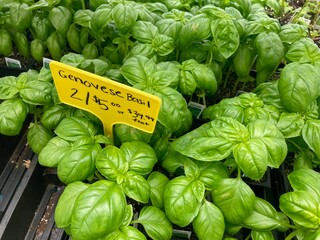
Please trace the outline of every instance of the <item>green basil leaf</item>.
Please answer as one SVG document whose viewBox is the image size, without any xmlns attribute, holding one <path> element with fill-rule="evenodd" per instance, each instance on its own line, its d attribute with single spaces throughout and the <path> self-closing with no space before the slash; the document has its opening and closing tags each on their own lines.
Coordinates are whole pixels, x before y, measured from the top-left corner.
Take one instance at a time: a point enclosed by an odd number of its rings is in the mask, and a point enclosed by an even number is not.
<svg viewBox="0 0 320 240">
<path fill-rule="evenodd" d="M 145 83 L 147 84 L 150 80 L 151 77 L 156 70 L 156 64 L 152 61 L 154 60 L 150 60 L 146 57 L 142 56 L 137 55 L 139 56 L 132 57 L 126 60 L 123 64 L 121 68 L 121 71 L 123 75 L 127 80 L 130 84 L 134 85 L 140 83 Z"/>
<path fill-rule="evenodd" d="M 72 116 L 73 110 L 73 108 L 67 105 L 61 104 L 57 104 L 50 107 L 46 108 L 41 119 L 41 121 L 42 125 L 48 129 L 55 129 L 64 118 Z"/>
<path fill-rule="evenodd" d="M 160 172 L 154 171 L 148 176 L 147 180 L 150 186 L 150 198 L 152 205 L 153 206 L 163 210 L 164 207 L 164 193 L 166 185 L 169 181 L 169 178 L 164 174 Z"/>
<path fill-rule="evenodd" d="M 254 139 L 250 139 L 240 143 L 236 145 L 233 149 L 233 155 L 237 164 L 247 177 L 254 180 L 260 180 L 264 175 L 267 169 L 268 165 L 267 158 L 268 160 L 268 152 L 266 147 L 264 143 L 258 140 Z"/>
<path fill-rule="evenodd" d="M 63 139 L 59 137 L 55 137 L 50 140 L 49 141 L 45 147 L 43 148 L 38 157 L 39 164 L 43 166 L 50 167 L 57 167 L 59 162 L 63 159 L 66 154 L 72 149 L 71 143 L 70 143 Z"/>
<path fill-rule="evenodd" d="M 60 228 L 64 228 L 69 226 L 71 223 L 72 212 L 73 212 L 75 202 L 77 198 L 83 191 L 89 187 L 89 185 L 79 181 L 77 182 L 71 183 L 66 186 L 61 195 L 59 199 L 56 207 L 54 216 L 56 225 Z"/>
<path fill-rule="evenodd" d="M 225 228 L 224 217 L 222 213 L 219 208 L 212 203 L 208 201 L 205 200 L 203 204 L 200 209 L 198 214 L 193 221 L 192 225 L 194 230 L 196 234 L 199 239 L 223 239 L 224 233 Z"/>
<path fill-rule="evenodd" d="M 285 138 L 289 138 L 296 137 L 301 135 L 302 129 L 304 125 L 304 121 L 301 115 L 297 113 L 286 113 L 286 112 L 281 114 L 278 122 L 277 125 L 278 128 L 284 136 Z"/>
<path fill-rule="evenodd" d="M 137 228 L 130 226 L 124 226 L 126 227 L 122 227 L 110 234 L 103 238 L 103 240 L 122 240 L 126 239 L 135 240 L 147 240 L 147 239 L 144 234 L 137 229 Z"/>
<path fill-rule="evenodd" d="M 97 129 L 92 122 L 85 118 L 72 116 L 73 117 L 68 117 L 62 120 L 55 130 L 54 132 L 60 137 L 68 141 L 75 141 L 81 137 L 84 136 L 89 137 L 93 137 L 98 131 Z"/>
<path fill-rule="evenodd" d="M 274 237 L 271 231 L 262 231 L 252 230 L 251 233 L 252 240 L 273 240 L 274 238 Z"/>
<path fill-rule="evenodd" d="M 73 20 L 73 15 L 69 9 L 63 6 L 59 6 L 52 8 L 49 12 L 49 19 L 56 30 L 64 37 L 66 37 L 68 30 Z"/>
<path fill-rule="evenodd" d="M 110 180 L 115 181 L 120 173 L 119 171 L 122 165 L 126 162 L 126 158 L 125 154 L 121 150 L 114 146 L 110 145 L 102 149 L 97 156 L 96 161 L 96 167 L 99 172 L 105 177 Z"/>
<path fill-rule="evenodd" d="M 191 157 L 198 160 L 205 161 L 219 161 L 225 158 L 230 155 L 234 146 L 233 142 L 223 136 L 219 135 L 214 128 L 216 121 L 214 121 L 204 124 L 198 128 L 192 131 L 187 134 L 180 137 L 172 142 L 173 149 L 186 156 Z"/>
<path fill-rule="evenodd" d="M 102 40 L 104 39 L 105 31 L 106 26 L 107 26 L 112 19 L 112 8 L 110 5 L 104 4 L 103 7 L 100 8 L 95 10 L 92 15 L 91 17 L 91 21 L 89 21 L 89 26 L 87 27 L 90 27 L 92 31 L 92 35 L 97 39 Z"/>
<path fill-rule="evenodd" d="M 180 81 L 178 86 L 181 93 L 185 95 L 192 96 L 192 95 L 195 91 L 197 86 L 197 83 L 194 77 L 191 72 L 187 71 L 185 71 L 181 70 L 180 75 Z"/>
<path fill-rule="evenodd" d="M 160 34 L 164 34 L 172 38 L 175 42 L 179 40 L 179 38 L 180 32 L 183 26 L 182 22 L 178 21 L 177 21 L 174 19 L 163 18 L 156 22 L 156 24 L 155 24 L 159 30 Z"/>
<path fill-rule="evenodd" d="M 250 133 L 250 138 L 260 141 L 264 144 L 267 150 L 268 154 L 267 162 L 268 166 L 272 167 L 279 168 L 279 167 L 286 157 L 288 151 L 287 146 L 285 139 L 282 134 L 279 130 L 274 124 L 269 121 L 257 120 L 247 125 L 247 127 Z"/>
<path fill-rule="evenodd" d="M 153 91 L 154 95 L 160 97 L 162 102 L 159 113 L 158 117 L 158 121 L 163 125 L 170 131 L 177 136 L 181 135 L 188 131 L 191 126 L 192 122 L 192 114 L 188 108 L 186 101 L 182 95 L 176 90 L 169 87 L 158 87 Z M 170 118 L 167 117 L 170 116 Z"/>
<path fill-rule="evenodd" d="M 183 26 L 180 32 L 179 38 L 179 42 L 182 48 L 188 48 L 188 47 L 192 42 L 196 42 L 207 39 L 211 34 L 210 29 L 211 19 L 205 14 L 198 14 L 200 15 L 193 16 L 188 22 L 188 23 Z"/>
<path fill-rule="evenodd" d="M 319 68 L 314 67 L 313 65 L 307 64 L 301 64 L 297 62 L 287 64 L 281 71 L 280 78 L 278 84 L 278 88 L 280 96 L 281 102 L 286 109 L 290 112 L 305 112 L 314 101 L 315 101 L 319 94 L 319 84 L 317 80 L 320 76 Z"/>
<path fill-rule="evenodd" d="M 190 179 L 191 180 L 195 181 L 199 178 L 200 172 L 200 170 L 197 164 L 191 160 L 188 160 L 184 162 L 184 170 L 186 177 Z"/>
<path fill-rule="evenodd" d="M 229 19 L 223 18 L 218 18 L 220 19 L 213 20 L 211 23 L 211 30 L 213 38 L 214 43 L 217 45 L 219 51 L 223 56 L 226 59 L 230 57 L 237 49 L 240 41 L 238 31 L 233 21 Z"/>
<path fill-rule="evenodd" d="M 127 142 L 122 144 L 120 148 L 120 150 L 124 152 L 126 159 L 129 164 L 129 170 L 140 175 L 146 175 L 150 173 L 153 169 L 154 166 L 157 162 L 158 161 L 155 153 L 152 147 L 151 147 L 147 144 L 143 142 L 137 141 L 133 141 L 135 142 Z"/>
<path fill-rule="evenodd" d="M 171 222 L 167 219 L 166 214 L 158 208 L 153 206 L 146 206 L 141 209 L 138 220 L 133 221 L 142 224 L 147 234 L 153 239 L 158 240 L 167 239 L 171 239 L 172 233 L 172 226 Z"/>
<path fill-rule="evenodd" d="M 200 171 L 200 175 L 198 179 L 205 185 L 206 189 L 212 190 L 216 184 L 218 179 L 223 178 L 227 178 L 229 177 L 229 173 L 227 167 L 221 162 L 202 162 L 198 161 L 196 162 L 199 167 Z"/>
<path fill-rule="evenodd" d="M 152 40 L 151 45 L 152 43 L 152 48 L 156 51 L 159 56 L 166 56 L 168 55 L 175 50 L 175 45 L 174 40 L 170 37 L 163 34 L 157 34 Z"/>
<path fill-rule="evenodd" d="M 28 130 L 27 137 L 28 144 L 35 153 L 39 155 L 42 150 L 53 137 L 54 136 L 52 132 L 48 129 L 38 123 L 31 123 Z"/>
<path fill-rule="evenodd" d="M 28 113 L 28 106 L 19 98 L 12 98 L 14 99 L 10 99 L 3 101 L 0 105 L 0 133 L 4 135 L 10 136 L 14 136 L 19 134 L 22 129 L 23 125 Z"/>
<path fill-rule="evenodd" d="M 310 169 L 300 169 L 292 172 L 288 175 L 288 179 L 292 188 L 296 191 L 305 191 L 311 193 L 314 197 L 320 201 L 320 187 L 319 189 L 320 183 L 320 174 L 314 170 Z"/>
<path fill-rule="evenodd" d="M 319 140 L 320 134 L 320 120 L 315 119 L 313 120 L 307 120 L 302 130 L 302 135 L 303 139 L 308 145 L 312 151 L 316 154 L 319 159 L 320 157 L 320 147 L 319 143 L 320 139 Z"/>
<path fill-rule="evenodd" d="M 91 18 L 93 14 L 93 11 L 89 9 L 80 9 L 82 10 L 77 10 L 74 14 L 74 20 L 73 18 L 74 23 L 79 25 L 83 27 L 89 27 L 90 25 Z"/>
<path fill-rule="evenodd" d="M 13 98 L 18 96 L 19 90 L 17 87 L 17 78 L 14 76 L 8 76 L 0 78 L 0 99 L 8 99 Z"/>
<path fill-rule="evenodd" d="M 213 70 L 207 66 L 203 64 L 199 64 L 192 72 L 192 74 L 194 78 L 197 83 L 197 87 L 200 89 L 205 91 L 207 95 L 213 95 L 217 90 L 217 82 Z"/>
<path fill-rule="evenodd" d="M 142 43 L 148 43 L 150 44 L 155 37 L 159 34 L 159 31 L 157 27 L 150 22 L 140 20 L 136 22 L 131 31 L 133 37 L 137 40 Z"/>
<path fill-rule="evenodd" d="M 158 81 L 161 81 L 163 85 L 169 86 L 175 89 L 176 89 L 179 83 L 180 79 L 179 75 L 180 71 L 180 64 L 179 62 L 171 61 L 167 61 L 165 62 L 161 62 L 156 65 L 158 71 L 154 74 L 161 76 L 154 76 L 154 79 L 158 79 Z M 166 84 L 170 83 L 169 84 L 169 85 Z"/>
<path fill-rule="evenodd" d="M 127 207 L 125 195 L 117 185 L 118 184 L 105 180 L 100 180 L 100 181 L 93 183 L 78 196 L 75 202 L 71 222 L 71 234 L 73 238 L 81 240 L 98 239 L 107 235 L 118 229 L 122 224 L 125 218 Z"/>
<path fill-rule="evenodd" d="M 162 167 L 168 171 L 168 172 L 172 173 L 176 172 L 177 169 L 182 168 L 184 167 L 184 163 L 189 160 L 188 157 L 185 156 L 178 152 L 174 150 L 170 147 L 168 150 L 164 159 L 162 162 Z"/>
<path fill-rule="evenodd" d="M 19 92 L 21 98 L 27 103 L 35 105 L 47 105 L 51 103 L 52 102 L 52 98 L 51 94 L 53 86 L 50 82 L 46 82 L 35 80 L 26 83 L 24 88 Z"/>
<path fill-rule="evenodd" d="M 112 15 L 112 16 L 115 22 L 115 24 L 120 33 L 122 33 L 124 34 L 131 30 L 131 29 L 135 24 L 138 17 L 138 15 L 134 7 L 130 4 L 127 4 L 119 3 L 113 8 Z"/>
<path fill-rule="evenodd" d="M 307 38 L 303 38 L 298 41 L 294 42 L 289 48 L 286 54 L 286 58 L 293 62 L 306 63 L 310 63 L 308 64 L 316 65 L 318 61 L 319 63 L 320 57 L 320 51 L 318 47 L 311 39 Z"/>
<path fill-rule="evenodd" d="M 69 151 L 59 162 L 57 167 L 58 177 L 62 183 L 68 184 L 77 181 L 83 181 L 92 176 L 94 172 L 95 168 L 95 160 L 97 155 L 101 149 L 101 145 L 97 144 L 92 145 L 88 144 L 89 145 L 82 145 L 75 148 Z"/>
<path fill-rule="evenodd" d="M 130 204 L 128 204 L 126 208 L 126 215 L 122 225 L 122 227 L 130 226 L 128 225 L 131 223 L 133 216 L 133 206 Z"/>
<path fill-rule="evenodd" d="M 24 3 L 14 4 L 10 7 L 10 19 L 13 24 L 13 27 L 19 32 L 24 32 L 30 26 L 32 17 L 32 12 L 29 8 L 28 4 Z"/>
<path fill-rule="evenodd" d="M 219 103 L 209 106 L 203 110 L 202 116 L 204 119 L 208 119 L 212 120 L 216 119 L 220 117 L 229 117 L 234 119 L 242 123 L 244 122 L 244 111 L 243 107 L 240 106 L 239 99 L 237 98 L 223 98 Z"/>
<path fill-rule="evenodd" d="M 124 177 L 124 179 L 119 185 L 128 197 L 133 199 L 136 201 L 143 203 L 148 203 L 150 196 L 150 186 L 146 179 L 140 175 L 134 173 L 130 171 L 128 171 Z"/>
<path fill-rule="evenodd" d="M 290 218 L 296 223 L 304 227 L 309 228 L 314 228 L 314 229 L 319 227 L 319 216 L 318 207 L 319 203 L 318 199 L 314 198 L 314 195 L 306 191 L 293 191 L 295 192 L 290 192 L 282 194 L 279 200 L 280 202 L 279 206 L 282 211 Z"/>
<path fill-rule="evenodd" d="M 281 30 L 279 33 L 280 39 L 281 37 L 282 42 L 286 43 L 293 44 L 303 38 L 307 37 L 308 33 L 308 30 L 306 26 L 300 24 L 294 23 L 288 23 L 281 26 Z"/>
<path fill-rule="evenodd" d="M 168 183 L 167 183 L 164 195 L 164 207 L 166 214 L 168 218 L 172 223 L 177 225 L 181 227 L 184 227 L 191 223 L 198 214 L 199 210 L 201 206 L 201 202 L 199 202 L 197 197 L 194 193 L 193 187 L 190 180 L 184 176 L 180 176 L 173 179 Z"/>
<path fill-rule="evenodd" d="M 240 178 L 221 178 L 211 192 L 212 199 L 214 204 L 221 210 L 225 218 L 229 223 L 236 224 L 241 224 L 252 212 L 254 208 L 255 195 L 251 188 Z"/>
<path fill-rule="evenodd" d="M 147 143 L 149 142 L 152 135 L 151 134 L 136 128 L 130 126 L 125 124 L 116 124 L 115 126 L 115 130 L 116 136 L 120 139 L 121 143 L 133 141 L 141 141 Z"/>
</svg>

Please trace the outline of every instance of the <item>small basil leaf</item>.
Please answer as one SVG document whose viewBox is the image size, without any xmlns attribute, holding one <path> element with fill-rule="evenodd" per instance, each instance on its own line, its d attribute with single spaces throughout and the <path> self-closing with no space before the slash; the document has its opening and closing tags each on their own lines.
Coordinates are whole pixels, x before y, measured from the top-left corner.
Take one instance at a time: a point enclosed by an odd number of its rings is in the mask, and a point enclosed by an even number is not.
<svg viewBox="0 0 320 240">
<path fill-rule="evenodd" d="M 164 207 L 164 193 L 166 185 L 169 181 L 169 178 L 161 172 L 154 171 L 148 176 L 147 180 L 150 186 L 150 198 L 152 205 L 161 209 L 165 208 Z"/>
<path fill-rule="evenodd" d="M 27 137 L 28 144 L 35 153 L 39 155 L 42 150 L 53 137 L 54 136 L 52 132 L 48 129 L 38 123 L 31 123 L 28 130 Z"/>
<path fill-rule="evenodd" d="M 167 219 L 166 214 L 158 208 L 153 206 L 146 206 L 141 209 L 138 220 L 133 221 L 142 224 L 146 232 L 151 238 L 156 240 L 167 239 L 171 239 L 172 233 L 172 226 L 171 222 Z"/>
<path fill-rule="evenodd" d="M 4 135 L 10 136 L 14 136 L 19 134 L 22 129 L 23 125 L 28 113 L 28 108 L 26 104 L 19 98 L 13 98 L 15 99 L 10 99 L 6 100 L 1 103 L 0 104 L 0 133 Z"/>
</svg>

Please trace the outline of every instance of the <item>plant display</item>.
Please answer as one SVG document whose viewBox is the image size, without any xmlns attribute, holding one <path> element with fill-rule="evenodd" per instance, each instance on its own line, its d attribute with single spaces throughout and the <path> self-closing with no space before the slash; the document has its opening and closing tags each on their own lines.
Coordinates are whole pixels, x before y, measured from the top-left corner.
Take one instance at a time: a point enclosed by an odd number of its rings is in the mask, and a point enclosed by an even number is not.
<svg viewBox="0 0 320 240">
<path fill-rule="evenodd" d="M 8 76 L 0 78 L 0 134 L 14 136 L 20 133 L 29 114 L 33 117 L 27 132 L 28 144 L 37 155 L 39 164 L 49 168 L 56 168 L 59 180 L 66 185 L 55 211 L 55 223 L 75 240 L 148 239 L 172 239 L 174 229 L 191 230 L 193 239 L 237 239 L 236 235 L 244 230 L 246 239 L 274 239 L 275 233 L 283 233 L 287 239 L 316 240 L 320 235 L 319 189 L 320 147 L 319 97 L 320 93 L 320 50 L 315 41 L 319 15 L 314 9 L 317 3 L 307 0 L 303 10 L 312 16 L 312 25 L 302 24 L 297 18 L 303 14 L 295 12 L 291 21 L 283 22 L 290 10 L 285 1 L 240 0 L 232 1 L 188 0 L 133 1 L 121 0 L 95 0 L 85 1 L 63 0 L 46 0 L 34 1 L 0 0 L 0 56 L 9 56 L 14 52 L 40 63 L 45 56 L 63 63 L 116 81 L 160 98 L 161 105 L 154 133 L 147 133 L 124 124 L 115 124 L 113 137 L 104 135 L 103 126 L 99 118 L 89 112 L 66 105 L 60 101 L 50 70 L 44 67 L 27 71 L 16 77 Z M 288 167 L 291 190 L 281 195 L 277 206 L 258 195 L 247 181 L 262 181 L 270 169 L 278 169 L 284 165 Z M 199 117 L 194 115 L 189 103 L 195 101 L 205 106 Z M 226 88 L 232 92 L 231 96 L 223 95 Z"/>
</svg>

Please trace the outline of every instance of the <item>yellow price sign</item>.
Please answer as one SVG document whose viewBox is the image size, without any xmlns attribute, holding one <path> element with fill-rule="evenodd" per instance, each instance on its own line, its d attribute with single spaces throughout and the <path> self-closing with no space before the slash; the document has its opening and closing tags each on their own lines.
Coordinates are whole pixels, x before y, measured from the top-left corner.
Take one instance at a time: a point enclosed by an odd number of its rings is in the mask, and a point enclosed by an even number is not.
<svg viewBox="0 0 320 240">
<path fill-rule="evenodd" d="M 113 137 L 113 125 L 119 123 L 123 123 L 147 132 L 152 133 L 156 124 L 161 104 L 161 99 L 155 96 L 112 80 L 56 61 L 50 61 L 50 68 L 60 100 L 64 103 L 90 112 L 98 117 L 102 121 L 104 129 L 105 135 Z"/>
</svg>

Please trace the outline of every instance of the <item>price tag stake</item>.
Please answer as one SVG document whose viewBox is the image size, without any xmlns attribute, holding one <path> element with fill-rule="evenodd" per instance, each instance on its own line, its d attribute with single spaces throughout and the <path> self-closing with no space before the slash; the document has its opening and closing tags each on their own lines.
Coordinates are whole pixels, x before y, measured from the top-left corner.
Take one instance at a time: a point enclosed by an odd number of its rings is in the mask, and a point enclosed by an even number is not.
<svg viewBox="0 0 320 240">
<path fill-rule="evenodd" d="M 153 132 L 156 124 L 161 104 L 161 99 L 156 96 L 152 95 L 104 77 L 99 76 L 89 72 L 55 61 L 50 61 L 50 68 L 58 94 L 61 102 L 74 107 L 88 111 L 97 116 L 102 121 L 105 134 L 113 139 L 113 125 L 119 123 L 126 124 L 144 131 L 151 133 Z"/>
</svg>

